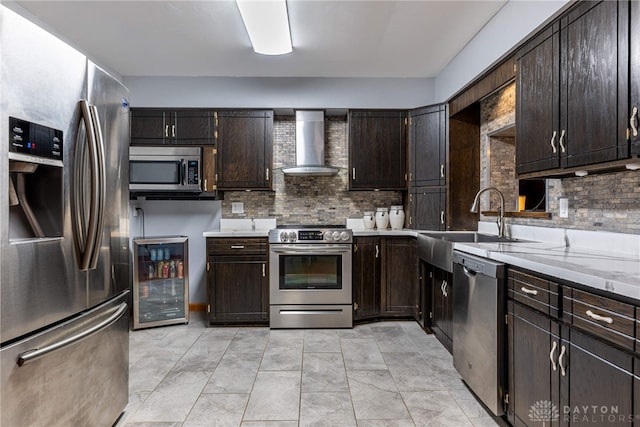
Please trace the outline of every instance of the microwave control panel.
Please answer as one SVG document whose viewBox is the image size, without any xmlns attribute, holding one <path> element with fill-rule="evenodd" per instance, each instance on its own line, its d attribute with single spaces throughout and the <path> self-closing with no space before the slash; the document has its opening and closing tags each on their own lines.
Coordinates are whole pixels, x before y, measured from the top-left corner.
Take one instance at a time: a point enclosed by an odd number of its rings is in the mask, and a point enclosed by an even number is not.
<svg viewBox="0 0 640 427">
<path fill-rule="evenodd" d="M 59 160 L 63 160 L 63 133 L 62 131 L 13 117 L 9 117 L 9 151 L 17 153 Z"/>
<path fill-rule="evenodd" d="M 191 160 L 187 161 L 187 184 L 192 185 L 190 184 L 198 185 L 199 183 L 199 168 L 198 161 L 194 160 Z"/>
</svg>

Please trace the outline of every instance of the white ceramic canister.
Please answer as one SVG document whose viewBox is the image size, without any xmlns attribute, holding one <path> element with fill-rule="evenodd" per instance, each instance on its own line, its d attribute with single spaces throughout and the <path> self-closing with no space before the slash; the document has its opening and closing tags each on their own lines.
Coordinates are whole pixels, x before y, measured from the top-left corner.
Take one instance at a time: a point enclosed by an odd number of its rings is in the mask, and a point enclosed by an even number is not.
<svg viewBox="0 0 640 427">
<path fill-rule="evenodd" d="M 388 208 L 384 207 L 380 207 L 382 208 L 377 208 L 376 213 L 375 220 L 377 229 L 380 230 L 384 230 L 388 228 L 389 222 Z"/>
<path fill-rule="evenodd" d="M 405 215 L 403 210 L 403 206 L 399 205 L 394 205 L 390 207 L 389 215 L 389 219 L 392 230 L 399 230 L 404 227 Z"/>
<path fill-rule="evenodd" d="M 374 212 L 372 211 L 366 211 L 365 213 L 364 211 L 363 221 L 365 229 L 374 229 L 375 223 Z"/>
</svg>

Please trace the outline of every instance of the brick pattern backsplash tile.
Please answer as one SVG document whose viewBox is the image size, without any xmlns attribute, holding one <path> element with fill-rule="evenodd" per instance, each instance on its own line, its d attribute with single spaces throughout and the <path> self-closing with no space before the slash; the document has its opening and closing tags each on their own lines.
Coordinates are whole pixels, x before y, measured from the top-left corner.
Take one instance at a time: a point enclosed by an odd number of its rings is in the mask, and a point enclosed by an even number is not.
<svg viewBox="0 0 640 427">
<path fill-rule="evenodd" d="M 506 224 L 519 224 L 536 226 L 608 231 L 640 234 L 640 171 L 625 171 L 616 173 L 592 175 L 581 177 L 547 180 L 548 190 L 548 209 L 552 214 L 552 219 L 508 218 Z M 488 134 L 515 121 L 515 84 L 511 84 L 481 102 L 481 187 L 495 186 L 504 191 L 507 210 L 514 209 L 517 192 L 517 180 L 515 176 L 515 146 L 508 141 L 489 137 Z M 569 218 L 559 218 L 558 211 L 560 198 L 567 198 L 569 205 Z M 490 201 L 491 205 L 483 205 L 482 209 L 489 207 L 494 210 L 497 206 L 497 197 L 491 197 Z M 492 221 L 494 217 L 483 217 L 482 220 Z"/>
<path fill-rule="evenodd" d="M 325 164 L 341 168 L 337 176 L 285 176 L 282 171 L 283 167 L 295 164 L 295 116 L 275 116 L 274 123 L 273 191 L 226 191 L 222 203 L 222 217 L 227 218 L 276 217 L 278 224 L 344 224 L 347 218 L 362 218 L 364 211 L 374 211 L 378 207 L 385 207 L 402 204 L 402 192 L 394 191 L 348 191 L 348 124 L 346 116 L 328 116 L 325 121 Z M 231 202 L 244 202 L 244 214 L 231 214 Z"/>
</svg>

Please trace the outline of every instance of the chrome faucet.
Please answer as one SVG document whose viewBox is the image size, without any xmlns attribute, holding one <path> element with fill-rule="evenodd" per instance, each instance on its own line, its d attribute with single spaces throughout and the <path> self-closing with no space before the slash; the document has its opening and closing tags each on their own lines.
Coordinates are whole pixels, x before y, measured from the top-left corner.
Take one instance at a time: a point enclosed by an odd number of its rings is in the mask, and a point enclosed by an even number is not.
<svg viewBox="0 0 640 427">
<path fill-rule="evenodd" d="M 501 191 L 495 187 L 486 187 L 486 188 L 479 190 L 476 194 L 472 205 L 469 212 L 475 213 L 479 213 L 479 203 L 480 195 L 487 191 L 491 190 L 496 191 L 500 198 L 500 206 L 498 211 L 498 215 L 497 222 L 499 233 L 499 237 L 504 237 L 504 220 L 505 202 L 504 197 Z"/>
</svg>

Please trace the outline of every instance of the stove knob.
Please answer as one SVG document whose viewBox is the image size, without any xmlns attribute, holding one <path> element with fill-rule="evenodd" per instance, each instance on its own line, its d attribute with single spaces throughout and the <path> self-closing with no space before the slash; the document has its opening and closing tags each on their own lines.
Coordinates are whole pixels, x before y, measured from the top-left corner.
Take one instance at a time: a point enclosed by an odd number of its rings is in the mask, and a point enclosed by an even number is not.
<svg viewBox="0 0 640 427">
<path fill-rule="evenodd" d="M 297 239 L 297 233 L 294 231 L 290 231 L 288 234 L 289 243 L 290 242 L 295 242 Z"/>
<path fill-rule="evenodd" d="M 342 231 L 340 235 L 341 240 L 345 241 L 349 239 L 349 233 L 345 232 L 347 231 Z"/>
<path fill-rule="evenodd" d="M 325 241 L 331 241 L 333 238 L 332 232 L 328 231 L 326 231 L 323 236 Z"/>
<path fill-rule="evenodd" d="M 334 241 L 339 241 L 341 236 L 341 233 L 338 231 L 334 231 L 332 236 Z"/>
<path fill-rule="evenodd" d="M 283 242 L 287 242 L 288 240 L 288 233 L 286 231 L 282 231 L 280 234 L 280 241 Z"/>
</svg>

